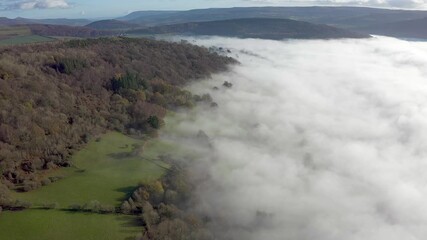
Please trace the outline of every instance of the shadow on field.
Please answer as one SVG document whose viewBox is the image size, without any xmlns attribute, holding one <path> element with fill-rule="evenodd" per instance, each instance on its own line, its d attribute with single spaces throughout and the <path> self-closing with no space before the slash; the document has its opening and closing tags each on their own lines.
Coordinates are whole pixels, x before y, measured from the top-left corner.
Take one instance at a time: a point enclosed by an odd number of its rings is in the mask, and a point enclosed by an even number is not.
<svg viewBox="0 0 427 240">
<path fill-rule="evenodd" d="M 121 202 L 128 199 L 132 196 L 133 193 L 138 187 L 134 185 L 135 186 L 131 186 L 119 188 L 115 189 L 115 191 L 122 193 L 123 193 L 123 197 L 118 198 L 115 200 L 121 201 Z"/>
<path fill-rule="evenodd" d="M 136 216 L 124 215 L 118 215 L 116 219 L 117 219 L 118 222 L 120 222 L 120 226 L 123 227 L 134 227 L 143 226 L 143 222 L 142 219 Z M 127 230 L 124 230 L 124 232 L 127 232 Z M 132 231 L 131 229 L 130 231 Z"/>
</svg>

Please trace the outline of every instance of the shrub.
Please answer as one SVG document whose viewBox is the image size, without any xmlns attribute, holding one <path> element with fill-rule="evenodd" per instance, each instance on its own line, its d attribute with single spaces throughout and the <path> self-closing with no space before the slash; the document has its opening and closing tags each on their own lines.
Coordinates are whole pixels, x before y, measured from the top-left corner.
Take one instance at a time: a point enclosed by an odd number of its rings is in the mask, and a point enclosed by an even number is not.
<svg viewBox="0 0 427 240">
<path fill-rule="evenodd" d="M 23 184 L 22 190 L 25 192 L 28 192 L 35 189 L 39 188 L 41 185 L 40 183 L 32 181 L 25 181 Z"/>
<path fill-rule="evenodd" d="M 121 212 L 124 214 L 130 214 L 132 211 L 132 209 L 128 201 L 124 201 L 121 206 Z"/>
<path fill-rule="evenodd" d="M 48 178 L 46 178 L 42 180 L 41 183 L 44 187 L 45 186 L 51 184 L 51 180 Z"/>
<path fill-rule="evenodd" d="M 98 213 L 101 211 L 101 205 L 99 201 L 95 200 L 92 201 L 88 203 L 83 205 L 82 210 L 87 212 L 91 212 Z"/>
<path fill-rule="evenodd" d="M 69 206 L 69 210 L 72 211 L 81 211 L 82 210 L 82 206 L 79 204 L 73 204 Z"/>
<path fill-rule="evenodd" d="M 44 209 L 55 209 L 59 208 L 59 204 L 55 202 L 56 203 L 46 203 L 42 204 L 41 208 L 42 207 Z"/>
<path fill-rule="evenodd" d="M 147 121 L 147 122 L 151 127 L 155 129 L 159 129 L 161 125 L 161 123 L 158 117 L 156 116 L 150 116 Z"/>
<path fill-rule="evenodd" d="M 100 208 L 99 212 L 105 214 L 110 213 L 114 213 L 116 210 L 114 206 L 110 205 L 102 205 Z"/>
</svg>

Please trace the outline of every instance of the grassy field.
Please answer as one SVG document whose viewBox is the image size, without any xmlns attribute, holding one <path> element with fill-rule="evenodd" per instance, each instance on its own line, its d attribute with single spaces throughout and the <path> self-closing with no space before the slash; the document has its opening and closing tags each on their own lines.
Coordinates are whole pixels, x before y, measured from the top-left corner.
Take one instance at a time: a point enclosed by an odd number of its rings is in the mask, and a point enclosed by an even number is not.
<svg viewBox="0 0 427 240">
<path fill-rule="evenodd" d="M 80 213 L 72 213 L 63 211 L 51 210 L 33 210 L 11 213 L 7 212 L 0 214 L 0 239 L 9 240 L 76 240 L 80 239 L 89 240 L 121 240 L 134 239 L 141 229 L 135 225 L 136 217 L 131 216 L 109 215 L 88 214 Z"/>
<path fill-rule="evenodd" d="M 55 39 L 49 37 L 45 37 L 36 35 L 29 35 L 25 36 L 17 36 L 6 39 L 4 39 L 0 40 L 0 46 L 4 46 L 17 45 L 24 44 L 37 43 L 46 42 L 55 41 Z"/>
<path fill-rule="evenodd" d="M 0 46 L 5 46 L 14 45 L 25 44 L 43 42 L 54 41 L 55 39 L 48 37 L 33 35 L 31 31 L 28 27 L 24 26 L 15 26 L 11 27 L 0 27 Z"/>
<path fill-rule="evenodd" d="M 30 29 L 28 27 L 24 26 L 13 26 L 9 27 L 0 27 L 0 39 L 8 37 L 21 36 L 31 35 L 32 34 Z"/>
<path fill-rule="evenodd" d="M 57 202 L 61 208 L 65 208 L 72 204 L 78 203 L 80 204 L 89 202 L 93 200 L 99 201 L 103 204 L 119 205 L 124 198 L 137 187 L 139 182 L 150 181 L 160 178 L 165 170 L 163 167 L 167 167 L 163 163 L 156 160 L 159 155 L 172 148 L 165 143 L 157 140 L 151 140 L 146 143 L 144 153 L 140 156 L 131 154 L 134 145 L 143 145 L 144 141 L 131 138 L 119 133 L 112 132 L 103 136 L 100 141 L 93 141 L 84 149 L 74 155 L 73 162 L 75 167 L 62 170 L 56 174 L 65 176 L 65 178 L 55 183 L 27 193 L 15 193 L 16 198 L 37 204 Z"/>
<path fill-rule="evenodd" d="M 145 141 L 132 138 L 116 132 L 110 132 L 99 139 L 91 141 L 84 149 L 74 155 L 73 160 L 74 166 L 56 171 L 50 174 L 63 177 L 63 179 L 34 191 L 23 193 L 14 193 L 15 198 L 33 203 L 33 209 L 17 212 L 3 212 L 0 216 L 0 239 L 17 240 L 58 240 L 78 239 L 93 240 L 117 240 L 134 239 L 139 228 L 133 225 L 137 221 L 136 217 L 112 214 L 106 215 L 68 212 L 63 210 L 72 204 L 84 204 L 96 199 L 103 204 L 108 204 L 116 206 L 120 206 L 122 200 L 128 197 L 140 182 L 145 182 L 155 180 L 161 177 L 169 166 L 159 161 L 158 156 L 162 154 L 170 154 L 178 152 L 174 145 L 155 139 Z M 59 210 L 39 210 L 36 206 L 45 203 L 59 203 Z M 142 153 L 135 154 L 135 146 L 144 146 Z"/>
</svg>

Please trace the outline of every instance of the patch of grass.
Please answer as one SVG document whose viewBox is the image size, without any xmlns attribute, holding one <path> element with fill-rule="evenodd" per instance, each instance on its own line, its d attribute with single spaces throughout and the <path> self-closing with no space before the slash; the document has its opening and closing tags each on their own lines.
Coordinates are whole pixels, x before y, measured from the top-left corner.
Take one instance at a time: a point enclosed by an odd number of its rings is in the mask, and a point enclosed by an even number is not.
<svg viewBox="0 0 427 240">
<path fill-rule="evenodd" d="M 122 200 L 126 198 L 130 192 L 134 190 L 140 182 L 147 182 L 160 178 L 163 174 L 167 165 L 157 160 L 157 156 L 173 150 L 172 146 L 157 140 L 151 140 L 146 143 L 142 140 L 132 138 L 116 132 L 112 132 L 105 135 L 98 141 L 94 140 L 88 144 L 86 148 L 77 153 L 73 158 L 74 167 L 60 170 L 56 174 L 66 176 L 62 180 L 34 191 L 23 193 L 14 193 L 15 198 L 31 202 L 36 206 L 45 203 L 50 203 L 54 202 L 58 203 L 61 208 L 66 208 L 70 205 L 87 203 L 93 200 L 97 200 L 103 204 L 107 204 L 119 206 Z M 133 154 L 135 146 L 141 146 L 145 144 L 142 155 Z"/>
<path fill-rule="evenodd" d="M 36 43 L 53 41 L 56 40 L 52 38 L 35 35 L 25 35 L 23 36 L 17 36 L 1 40 L 0 41 L 0 46 L 5 46 L 16 45 L 25 44 Z"/>
<path fill-rule="evenodd" d="M 4 37 L 23 36 L 30 35 L 32 34 L 30 29 L 28 27 L 24 26 L 11 26 L 9 27 L 0 27 L 0 39 L 4 38 Z"/>
<path fill-rule="evenodd" d="M 140 232 L 141 227 L 136 226 L 137 217 L 132 216 L 88 214 L 82 213 L 73 213 L 55 210 L 40 210 L 32 209 L 20 212 L 4 212 L 0 214 L 0 239 L 15 240 L 41 240 L 55 240 L 59 239 L 64 240 L 74 240 L 78 239 L 91 240 L 116 240 L 135 239 L 135 236 Z"/>
<path fill-rule="evenodd" d="M 176 150 L 173 144 L 169 144 L 156 139 L 146 141 L 132 138 L 116 132 L 110 132 L 101 137 L 90 142 L 87 146 L 72 157 L 74 166 L 49 173 L 52 177 L 62 175 L 63 179 L 34 191 L 25 193 L 14 193 L 16 198 L 33 203 L 34 208 L 20 212 L 4 212 L 0 214 L 0 239 L 17 240 L 37 240 L 41 239 L 48 240 L 54 240 L 58 239 L 67 240 L 83 239 L 88 240 L 117 240 L 134 239 L 141 229 L 137 224 L 138 217 L 113 214 L 106 215 L 64 211 L 69 205 L 87 203 L 93 200 L 97 200 L 104 204 L 120 206 L 121 202 L 131 194 L 140 182 L 147 182 L 160 178 L 168 167 L 168 165 L 158 160 L 158 155 L 172 153 Z M 60 209 L 42 210 L 36 207 L 46 203 L 58 203 Z M 143 151 L 134 151 L 144 145 Z"/>
<path fill-rule="evenodd" d="M 49 37 L 45 37 L 36 35 L 33 35 L 31 31 L 28 27 L 24 26 L 12 26 L 10 27 L 0 27 L 0 46 L 4 46 L 15 45 L 23 44 L 36 43 L 41 42 L 54 41 L 55 39 Z"/>
</svg>

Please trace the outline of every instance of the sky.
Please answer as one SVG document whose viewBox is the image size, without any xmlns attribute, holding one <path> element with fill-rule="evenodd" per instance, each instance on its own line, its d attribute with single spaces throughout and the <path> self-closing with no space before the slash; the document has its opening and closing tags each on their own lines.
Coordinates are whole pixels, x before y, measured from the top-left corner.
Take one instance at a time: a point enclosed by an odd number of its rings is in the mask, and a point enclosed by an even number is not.
<svg viewBox="0 0 427 240">
<path fill-rule="evenodd" d="M 133 11 L 146 10 L 182 10 L 204 8 L 229 7 L 262 6 L 302 6 L 325 5 L 342 5 L 363 6 L 393 8 L 418 9 L 427 9 L 427 0 L 0 0 L 0 16 L 12 18 L 18 17 L 35 18 L 107 18 L 123 16 Z"/>
</svg>

